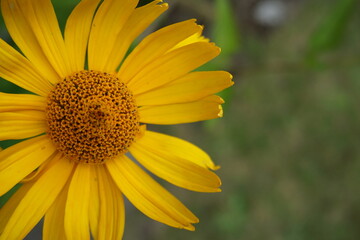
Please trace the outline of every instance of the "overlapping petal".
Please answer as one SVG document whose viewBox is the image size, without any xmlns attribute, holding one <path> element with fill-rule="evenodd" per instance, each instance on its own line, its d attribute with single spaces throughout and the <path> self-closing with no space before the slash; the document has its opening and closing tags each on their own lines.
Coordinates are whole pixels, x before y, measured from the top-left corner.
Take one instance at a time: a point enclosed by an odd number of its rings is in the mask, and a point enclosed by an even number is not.
<svg viewBox="0 0 360 240">
<path fill-rule="evenodd" d="M 68 188 L 68 184 L 66 184 L 54 202 L 48 210 L 45 215 L 44 221 L 43 232 L 43 240 L 62 240 L 66 239 L 64 227 L 64 221 L 65 207 L 67 196 Z"/>
<path fill-rule="evenodd" d="M 74 71 L 80 71 L 84 69 L 86 52 L 89 35 L 92 22 L 95 11 L 97 7 L 101 0 L 82 0 L 75 8 L 67 20 L 65 30 L 65 44 L 67 52 L 69 56 L 70 65 Z"/>
<path fill-rule="evenodd" d="M 40 74 L 33 64 L 18 52 L 4 41 L 0 38 L 0 77 L 1 77 L 27 90 L 42 96 L 46 96 L 50 91 L 52 87 L 49 81 Z"/>
<path fill-rule="evenodd" d="M 189 20 L 173 24 L 163 28 L 151 34 L 144 38 L 125 60 L 120 69 L 118 75 L 122 81 L 127 82 L 133 81 L 134 76 L 139 72 L 146 66 L 151 63 L 157 62 L 157 59 L 163 55 L 171 49 L 177 44 L 188 37 L 198 32 L 202 31 L 202 27 L 196 24 L 194 19 Z"/>
<path fill-rule="evenodd" d="M 69 188 L 68 195 L 66 202 L 64 221 L 65 233 L 68 240 L 90 239 L 89 226 L 89 213 L 90 191 L 90 186 L 89 184 L 91 176 L 91 171 L 90 169 L 92 166 L 85 164 L 78 164 L 75 170 L 71 180 Z"/>
<path fill-rule="evenodd" d="M 0 140 L 17 139 L 22 139 L 35 136 L 43 133 L 46 131 L 46 127 L 45 112 L 41 111 L 28 110 L 26 111 L 0 112 Z"/>
<path fill-rule="evenodd" d="M 37 68 L 43 77 L 53 83 L 55 83 L 66 76 L 71 73 L 71 71 L 65 46 L 58 24 L 56 16 L 50 0 L 39 0 L 35 1 L 31 0 L 1 0 L 3 16 L 8 30 L 12 38 L 26 56 Z"/>
<path fill-rule="evenodd" d="M 215 165 L 207 153 L 198 147 L 191 143 L 182 139 L 164 134 L 151 131 L 146 131 L 144 134 L 145 138 L 141 139 L 141 143 L 144 145 L 151 146 L 152 150 L 155 151 L 158 155 L 165 156 L 171 156 L 174 158 L 179 158 L 185 161 L 190 161 L 204 168 L 209 168 L 216 171 L 219 167 Z"/>
<path fill-rule="evenodd" d="M 46 103 L 46 98 L 44 97 L 34 95 L 30 94 L 12 94 L 4 93 L 0 92 L 0 112 L 19 111 L 26 110 L 30 110 L 45 111 Z"/>
<path fill-rule="evenodd" d="M 91 175 L 89 183 L 90 189 L 90 194 L 92 197 L 91 201 L 89 203 L 89 223 L 92 236 L 98 236 L 98 228 L 100 209 L 100 205 L 99 186 L 98 182 L 97 171 L 95 167 L 90 169 L 91 173 L 89 174 Z"/>
<path fill-rule="evenodd" d="M 201 99 L 218 92 L 234 84 L 231 80 L 232 76 L 228 72 L 222 71 L 207 71 L 205 72 L 193 72 L 186 75 L 160 88 L 155 89 L 136 96 L 136 101 L 139 106 L 156 105 L 160 105 L 181 103 L 192 102 Z"/>
<path fill-rule="evenodd" d="M 0 209 L 0 236 L 7 224 L 7 223 L 21 201 L 29 190 L 33 185 L 34 182 L 30 182 L 32 183 L 27 183 L 22 185 L 11 197 Z"/>
<path fill-rule="evenodd" d="M 186 75 L 186 74 L 202 65 L 215 57 L 220 53 L 220 49 L 212 43 L 198 42 L 171 51 L 161 56 L 149 63 L 136 73 L 136 75 L 129 81 L 128 85 L 135 95 L 160 87 Z M 139 57 L 138 61 L 140 61 Z"/>
<path fill-rule="evenodd" d="M 144 123 L 155 124 L 175 124 L 188 123 L 206 120 L 222 117 L 223 113 L 221 105 L 223 101 L 220 97 L 213 95 L 197 101 L 188 103 L 172 104 L 167 105 L 151 106 L 146 106 L 139 108 L 140 121 Z"/>
<path fill-rule="evenodd" d="M 9 219 L 0 237 L 1 240 L 12 239 L 14 240 L 19 239 L 23 239 L 44 215 L 47 210 L 52 204 L 64 186 L 72 170 L 73 164 L 67 161 L 59 161 L 59 155 L 49 163 L 49 165 L 36 180 L 20 201 L 15 210 Z M 15 199 L 16 203 L 18 200 L 16 197 Z"/>
<path fill-rule="evenodd" d="M 28 140 L 27 140 L 12 146 L 0 152 L 0 183 L 0 196 L 8 191 L 19 182 L 26 176 L 38 167 L 50 157 L 56 150 L 53 144 L 47 136 L 41 136 Z"/>
<path fill-rule="evenodd" d="M 117 69 L 124 56 L 128 50 L 129 46 L 140 33 L 144 31 L 146 27 L 150 25 L 154 20 L 168 8 L 168 3 L 162 3 L 161 4 L 162 0 L 155 0 L 144 6 L 135 9 L 126 22 L 124 26 L 121 30 L 117 36 L 116 43 L 113 47 L 107 60 L 107 64 L 105 66 L 104 71 L 113 72 Z"/>
<path fill-rule="evenodd" d="M 133 156 L 147 169 L 162 178 L 177 186 L 195 191 L 204 192 L 219 192 L 220 190 L 221 181 L 217 175 L 209 170 L 198 165 L 189 160 L 172 155 L 159 153 L 154 146 L 147 144 L 147 136 L 146 132 L 144 136 L 131 146 L 130 151 Z"/>
<path fill-rule="evenodd" d="M 119 190 L 114 183 L 106 169 L 102 165 L 96 168 L 97 173 L 98 185 L 98 193 L 100 202 L 98 223 L 97 226 L 97 235 L 95 235 L 95 239 L 100 240 L 117 239 L 121 239 L 123 234 L 125 221 L 125 215 L 124 202 L 121 194 Z"/>
<path fill-rule="evenodd" d="M 136 7 L 138 0 L 108 0 L 103 2 L 97 11 L 93 21 L 89 39 L 88 52 L 88 59 L 89 69 L 103 71 L 106 69 L 106 64 L 114 45 L 117 44 L 117 36 L 126 23 L 127 20 Z"/>
<path fill-rule="evenodd" d="M 141 211 L 149 217 L 153 219 L 171 226 L 190 230 L 194 230 L 192 223 L 197 223 L 198 219 L 178 200 L 156 182 L 139 167 L 124 155 L 115 160 L 109 160 L 106 165 L 115 183 L 128 199 Z"/>
</svg>

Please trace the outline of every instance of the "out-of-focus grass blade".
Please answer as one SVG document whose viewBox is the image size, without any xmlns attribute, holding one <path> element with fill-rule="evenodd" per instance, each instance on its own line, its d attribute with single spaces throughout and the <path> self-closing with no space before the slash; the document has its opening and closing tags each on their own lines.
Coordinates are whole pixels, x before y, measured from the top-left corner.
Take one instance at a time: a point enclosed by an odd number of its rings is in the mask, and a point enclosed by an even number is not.
<svg viewBox="0 0 360 240">
<path fill-rule="evenodd" d="M 343 32 L 352 14 L 356 9 L 355 4 L 356 6 L 358 0 L 339 0 L 334 3 L 330 12 L 328 15 L 319 26 L 309 40 L 309 44 L 308 53 L 309 60 L 316 60 L 316 57 L 325 52 L 332 49 L 336 48 L 340 43 L 343 36 Z"/>
<path fill-rule="evenodd" d="M 240 36 L 239 29 L 236 23 L 235 14 L 232 8 L 229 0 L 215 0 L 215 17 L 213 37 L 217 45 L 221 47 L 222 51 L 222 56 L 226 57 L 230 55 L 239 50 L 240 44 Z M 229 64 L 227 61 L 225 64 Z M 222 67 L 227 67 L 226 65 Z"/>
<path fill-rule="evenodd" d="M 230 70 L 237 67 L 233 65 L 232 60 L 233 54 L 240 49 L 240 33 L 239 28 L 236 22 L 235 12 L 234 12 L 229 0 L 215 0 L 215 7 L 214 11 L 215 13 L 213 34 L 212 38 L 217 45 L 221 48 L 221 53 L 218 57 L 208 64 L 206 66 L 207 69 L 201 69 L 204 70 L 212 70 L 217 69 Z M 225 90 L 219 94 L 226 102 L 230 102 L 232 97 L 232 88 L 230 88 Z M 216 122 L 216 120 L 211 121 L 207 121 L 207 127 L 212 128 Z"/>
</svg>

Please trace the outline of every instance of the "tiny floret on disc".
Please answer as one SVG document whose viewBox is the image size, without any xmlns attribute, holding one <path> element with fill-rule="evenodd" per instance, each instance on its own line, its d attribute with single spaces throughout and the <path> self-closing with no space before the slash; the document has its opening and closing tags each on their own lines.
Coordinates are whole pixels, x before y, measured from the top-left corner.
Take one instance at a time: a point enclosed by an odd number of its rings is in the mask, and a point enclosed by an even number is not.
<svg viewBox="0 0 360 240">
<path fill-rule="evenodd" d="M 74 73 L 55 85 L 48 97 L 46 113 L 47 117 L 48 129 L 47 133 L 55 144 L 58 150 L 64 153 L 67 158 L 79 163 L 86 163 L 101 164 L 117 155 L 125 153 L 134 140 L 139 131 L 139 116 L 133 95 L 124 83 L 114 75 L 97 71 L 84 71 Z"/>
</svg>

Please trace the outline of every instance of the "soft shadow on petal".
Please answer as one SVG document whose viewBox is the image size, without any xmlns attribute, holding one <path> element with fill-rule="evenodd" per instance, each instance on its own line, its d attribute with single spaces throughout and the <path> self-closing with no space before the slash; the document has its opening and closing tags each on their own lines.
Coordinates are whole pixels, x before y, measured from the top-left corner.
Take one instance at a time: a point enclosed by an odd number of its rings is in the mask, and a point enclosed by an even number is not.
<svg viewBox="0 0 360 240">
<path fill-rule="evenodd" d="M 110 72 L 114 72 L 119 66 L 134 39 L 140 35 L 154 20 L 166 10 L 168 9 L 168 3 L 161 3 L 161 0 L 155 0 L 146 5 L 135 9 L 126 22 L 124 26 L 121 30 L 117 36 L 116 43 L 111 51 L 106 64 L 104 71 Z"/>
<path fill-rule="evenodd" d="M 2 112 L 0 112 L 0 141 L 4 140 L 13 139 L 22 139 L 32 137 L 43 133 L 47 130 L 45 112 L 41 111 L 28 110 L 26 111 Z"/>
<path fill-rule="evenodd" d="M 95 11 L 101 0 L 82 0 L 75 8 L 72 12 L 67 20 L 65 30 L 65 44 L 69 57 L 70 65 L 73 71 L 80 71 L 84 69 L 86 52 L 89 36 L 91 26 Z"/>
<path fill-rule="evenodd" d="M 146 140 L 147 134 L 131 146 L 130 151 L 137 161 L 143 165 L 147 169 L 162 178 L 175 185 L 189 190 L 201 192 L 219 192 L 220 190 L 221 181 L 217 175 L 211 171 L 183 158 L 168 154 L 162 154 L 156 151 L 153 145 L 148 145 Z"/>
<path fill-rule="evenodd" d="M 0 239 L 23 239 L 41 219 L 55 200 L 67 181 L 74 165 L 68 161 L 61 159 L 60 154 L 58 154 L 48 165 L 36 180 L 30 185 L 32 185 L 20 201 L 12 215 L 9 219 L 3 231 Z"/>
<path fill-rule="evenodd" d="M 146 106 L 139 108 L 140 122 L 144 123 L 153 124 L 161 124 L 165 125 L 170 124 L 175 124 L 188 123 L 206 120 L 218 118 L 223 116 L 223 113 L 221 105 L 223 101 L 220 97 L 213 95 L 194 102 L 186 103 L 164 105 L 154 106 Z"/>
<path fill-rule="evenodd" d="M 53 144 L 46 135 L 33 138 L 14 145 L 0 152 L 0 183 L 0 196 L 8 191 L 30 173 L 38 167 L 50 157 L 56 150 Z"/>
<path fill-rule="evenodd" d="M 149 63 L 136 73 L 136 75 L 129 81 L 128 85 L 135 95 L 160 87 L 186 75 L 188 73 L 194 70 L 212 59 L 220 53 L 220 49 L 212 43 L 201 42 L 197 42 L 171 51 L 157 58 Z"/>
<path fill-rule="evenodd" d="M 219 167 L 215 165 L 207 153 L 198 147 L 191 143 L 182 139 L 164 134 L 151 131 L 146 131 L 143 136 L 142 143 L 148 146 L 151 146 L 153 151 L 156 151 L 157 154 L 165 156 L 168 155 L 178 158 L 182 158 L 187 161 L 190 161 L 204 168 L 209 168 L 216 171 Z"/>
<path fill-rule="evenodd" d="M 66 199 L 65 216 L 65 231 L 67 239 L 69 240 L 90 239 L 89 222 L 89 213 L 90 191 L 90 186 L 91 170 L 91 166 L 87 164 L 78 164 L 75 170 L 70 183 L 67 200 Z"/>
<path fill-rule="evenodd" d="M 103 2 L 98 9 L 96 13 L 93 21 L 89 38 L 88 53 L 88 59 L 89 69 L 94 70 L 103 71 L 105 70 L 107 61 L 110 55 L 113 48 L 114 44 L 117 44 L 117 35 L 121 30 L 124 26 L 129 17 L 132 13 L 136 7 L 138 0 L 109 0 Z"/>
<path fill-rule="evenodd" d="M 51 91 L 52 87 L 50 83 L 49 79 L 46 78 L 46 75 L 42 75 L 37 69 L 33 63 L 32 63 L 12 47 L 0 38 L 0 77 L 1 77 L 14 84 L 29 91 L 42 96 L 46 96 Z"/>
<path fill-rule="evenodd" d="M 193 223 L 197 223 L 198 219 L 194 216 L 192 212 L 185 207 L 182 203 L 155 181 L 138 166 L 125 156 L 122 156 L 117 159 L 108 161 L 106 165 L 115 183 L 124 194 L 132 203 L 132 204 L 149 217 L 155 220 L 177 228 L 183 228 L 189 230 L 194 230 Z"/>
<path fill-rule="evenodd" d="M 230 73 L 223 71 L 207 71 L 205 72 L 192 72 L 166 85 L 144 93 L 140 94 L 136 96 L 136 102 L 139 106 L 156 105 L 162 105 L 180 103 L 192 102 L 203 98 L 221 91 L 222 90 L 233 85 L 233 82 L 231 81 L 232 77 Z"/>
</svg>

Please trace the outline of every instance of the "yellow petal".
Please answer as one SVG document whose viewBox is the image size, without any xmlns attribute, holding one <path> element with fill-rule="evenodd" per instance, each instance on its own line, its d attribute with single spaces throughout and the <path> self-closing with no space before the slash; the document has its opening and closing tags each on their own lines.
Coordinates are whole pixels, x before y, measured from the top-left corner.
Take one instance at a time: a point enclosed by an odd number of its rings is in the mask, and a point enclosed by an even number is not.
<svg viewBox="0 0 360 240">
<path fill-rule="evenodd" d="M 183 46 L 191 44 L 197 42 L 209 42 L 209 39 L 208 39 L 203 36 L 202 37 L 202 32 L 197 32 L 186 39 L 182 41 L 178 44 L 171 50 L 173 50 L 177 48 L 183 47 Z"/>
<path fill-rule="evenodd" d="M 0 119 L 3 120 L 25 120 L 23 121 L 29 120 L 33 120 L 44 121 L 45 119 L 45 112 L 43 111 L 29 110 L 26 110 L 22 111 L 4 112 L 0 112 Z"/>
<path fill-rule="evenodd" d="M 89 181 L 90 188 L 90 192 L 91 200 L 89 203 L 89 223 L 92 236 L 98 236 L 98 225 L 99 221 L 100 203 L 99 189 L 98 182 L 99 181 L 97 176 L 96 167 L 93 167 L 89 170 L 91 171 L 90 176 L 90 183 Z"/>
<path fill-rule="evenodd" d="M 42 77 L 40 73 L 36 69 L 33 64 L 13 48 L 0 38 L 0 77 L 1 77 L 27 90 L 40 95 L 45 96 L 49 93 L 52 88 L 52 86 L 49 81 Z"/>
<path fill-rule="evenodd" d="M 158 58 L 142 68 L 131 80 L 128 85 L 135 95 L 160 87 L 177 79 L 183 76 L 207 62 L 218 55 L 220 53 L 220 49 L 211 43 L 200 42 L 184 46 L 159 57 Z M 143 60 L 139 59 L 137 60 L 141 62 Z M 138 62 L 133 64 L 139 64 Z"/>
<path fill-rule="evenodd" d="M 161 57 L 165 53 L 170 49 L 180 42 L 193 34 L 202 30 L 202 27 L 196 24 L 194 19 L 189 20 L 170 25 L 159 30 L 149 35 L 141 41 L 139 45 L 134 49 L 128 57 L 127 57 L 122 65 L 118 74 L 120 78 L 123 82 L 128 82 L 139 72 L 147 65 L 151 63 L 156 62 L 157 64 L 157 58 Z"/>
<path fill-rule="evenodd" d="M 132 13 L 117 37 L 116 43 L 109 56 L 108 61 L 103 71 L 114 72 L 118 67 L 124 56 L 128 50 L 130 45 L 138 35 L 144 31 L 146 27 L 152 23 L 158 16 L 168 9 L 168 4 L 166 3 L 159 4 L 163 0 L 155 0 L 144 6 L 134 9 L 136 10 Z"/>
<path fill-rule="evenodd" d="M 65 207 L 67 196 L 68 188 L 69 184 L 66 184 L 54 202 L 48 210 L 45 215 L 44 221 L 43 232 L 42 237 L 43 235 L 43 240 L 62 240 L 66 239 L 64 227 L 64 219 Z M 64 160 L 66 159 L 61 159 Z"/>
<path fill-rule="evenodd" d="M 102 166 L 97 167 L 98 187 L 100 199 L 100 207 L 98 224 L 97 237 L 94 239 L 100 240 L 117 239 L 121 239 L 123 234 L 125 219 L 125 215 L 124 204 L 122 196 L 119 190 L 113 182 L 109 175 L 108 171 Z"/>
<path fill-rule="evenodd" d="M 90 184 L 89 186 L 91 176 L 90 171 L 91 166 L 87 164 L 78 164 L 74 173 L 69 187 L 68 196 L 66 204 L 65 215 L 65 231 L 67 239 L 69 240 L 90 239 L 89 222 L 89 212 L 90 190 Z"/>
<path fill-rule="evenodd" d="M 107 161 L 106 165 L 114 181 L 120 189 L 133 205 L 149 217 L 155 220 L 177 228 L 182 228 L 190 230 L 194 229 L 191 223 L 197 223 L 198 219 L 178 200 L 156 182 L 139 167 L 125 156 L 122 156 L 117 159 Z"/>
<path fill-rule="evenodd" d="M 219 192 L 221 183 L 221 182 L 217 175 L 209 170 L 198 165 L 186 159 L 177 157 L 177 156 L 169 154 L 162 154 L 156 151 L 153 145 L 147 145 L 146 134 L 145 136 L 132 145 L 130 149 L 131 154 L 147 169 L 158 176 L 177 186 L 190 190 L 202 192 Z"/>
<path fill-rule="evenodd" d="M 12 38 L 28 59 L 33 63 L 44 78 L 53 83 L 55 83 L 64 77 L 63 73 L 59 73 L 61 66 L 63 57 L 59 55 L 66 54 L 64 50 L 64 43 L 61 38 L 61 34 L 58 28 L 56 20 L 51 4 L 48 0 L 35 1 L 31 0 L 1 0 L 2 10 L 5 23 Z"/>
<path fill-rule="evenodd" d="M 1 240 L 10 239 L 23 239 L 30 231 L 42 218 L 47 210 L 52 204 L 64 186 L 72 170 L 73 164 L 68 161 L 64 161 L 57 156 L 49 165 L 45 171 L 39 177 L 21 200 L 16 209 L 10 218 L 0 238 Z"/>
<path fill-rule="evenodd" d="M 68 52 L 70 64 L 76 72 L 84 69 L 86 51 L 90 30 L 91 24 L 93 19 L 94 13 L 100 1 L 101 0 L 82 0 L 75 8 L 67 20 L 65 31 L 65 42 L 66 48 Z"/>
<path fill-rule="evenodd" d="M 0 210 L 0 233 L 2 233 L 10 218 L 13 214 L 20 202 L 24 197 L 28 191 L 33 185 L 34 182 L 30 182 L 32 183 L 27 183 L 22 185 L 11 197 L 4 205 Z"/>
<path fill-rule="evenodd" d="M 41 136 L 28 140 L 27 140 L 12 146 L 0 152 L 0 196 L 8 191 L 19 182 L 26 176 L 48 159 L 56 150 L 48 136 Z"/>
<path fill-rule="evenodd" d="M 0 112 L 0 140 L 17 139 L 22 139 L 38 135 L 45 132 L 47 128 L 46 123 L 45 112 L 41 111 L 28 110 L 28 111 L 4 112 Z"/>
<path fill-rule="evenodd" d="M 46 105 L 46 98 L 43 97 L 30 94 L 12 94 L 4 93 L 0 92 L 0 112 L 13 111 L 28 110 L 32 110 L 45 111 Z"/>
<path fill-rule="evenodd" d="M 105 71 L 107 61 L 115 44 L 117 44 L 117 35 L 121 30 L 125 24 L 127 20 L 134 10 L 137 4 L 138 0 L 109 0 L 103 2 L 97 11 L 93 22 L 91 30 L 89 39 L 88 54 L 88 59 L 89 69 L 94 70 Z"/>
<path fill-rule="evenodd" d="M 139 106 L 150 105 L 161 105 L 179 103 L 192 102 L 203 98 L 209 95 L 214 94 L 234 84 L 231 80 L 232 78 L 230 73 L 222 71 L 210 71 L 208 72 L 193 72 L 188 74 L 181 78 L 176 80 L 169 84 L 164 86 L 136 96 L 136 102 Z"/>
<path fill-rule="evenodd" d="M 167 135 L 151 131 L 145 131 L 143 139 L 141 139 L 141 144 L 151 146 L 153 151 L 162 156 L 168 155 L 172 156 L 176 158 L 183 159 L 183 161 L 190 161 L 204 168 L 209 168 L 216 171 L 219 167 L 215 165 L 211 159 L 208 154 L 198 147 L 182 139 Z"/>
<path fill-rule="evenodd" d="M 74 72 L 74 71 L 70 65 L 69 58 L 66 50 L 65 45 L 58 23 L 51 1 L 52 0 L 39 0 L 35 1 L 31 0 L 22 0 L 21 5 L 24 14 L 28 20 L 37 39 L 44 53 L 49 61 L 61 78 L 63 78 Z"/>
<path fill-rule="evenodd" d="M 146 106 L 139 108 L 140 121 L 144 123 L 153 124 L 175 124 L 188 123 L 206 120 L 222 117 L 223 112 L 222 111 L 221 103 L 222 99 L 216 96 L 218 98 L 209 99 L 214 97 L 211 96 L 194 102 L 186 103 L 174 104 L 155 106 Z"/>
</svg>

